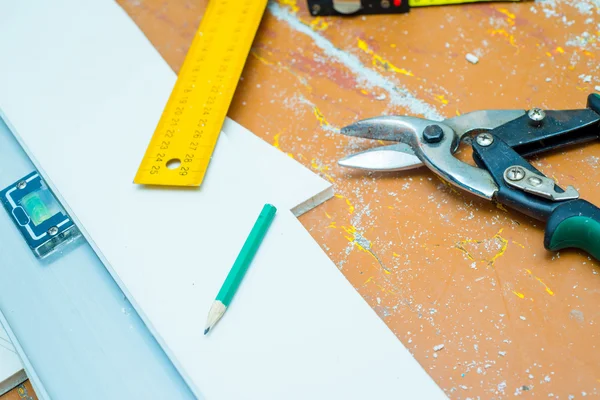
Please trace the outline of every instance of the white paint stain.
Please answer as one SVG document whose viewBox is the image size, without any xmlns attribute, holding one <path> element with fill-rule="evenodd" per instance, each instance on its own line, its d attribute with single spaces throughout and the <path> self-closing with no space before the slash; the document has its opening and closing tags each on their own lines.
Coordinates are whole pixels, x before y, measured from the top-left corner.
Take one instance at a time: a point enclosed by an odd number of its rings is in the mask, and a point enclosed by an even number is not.
<svg viewBox="0 0 600 400">
<path fill-rule="evenodd" d="M 407 108 L 412 114 L 422 115 L 428 119 L 439 120 L 445 119 L 437 110 L 436 108 L 417 98 L 407 90 L 401 87 L 391 80 L 383 76 L 367 67 L 355 56 L 345 51 L 338 48 L 330 41 L 303 23 L 293 14 L 286 9 L 275 2 L 269 3 L 269 10 L 273 16 L 279 20 L 287 23 L 292 29 L 309 37 L 313 40 L 313 43 L 323 51 L 327 57 L 343 65 L 353 73 L 361 84 L 368 88 L 378 87 L 382 89 L 387 93 L 391 104 Z"/>
</svg>

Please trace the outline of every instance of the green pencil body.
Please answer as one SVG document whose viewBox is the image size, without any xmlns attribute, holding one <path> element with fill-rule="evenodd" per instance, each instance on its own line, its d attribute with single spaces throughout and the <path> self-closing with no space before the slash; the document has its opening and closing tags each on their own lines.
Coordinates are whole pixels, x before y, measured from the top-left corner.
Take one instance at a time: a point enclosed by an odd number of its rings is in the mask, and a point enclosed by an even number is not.
<svg viewBox="0 0 600 400">
<path fill-rule="evenodd" d="M 246 273 L 272 222 L 276 213 L 276 208 L 272 205 L 266 204 L 263 208 L 248 237 L 245 242 L 232 267 L 226 279 L 216 297 L 215 301 L 210 309 L 204 334 L 206 335 L 220 319 L 231 302 L 240 285 L 242 280 Z"/>
</svg>

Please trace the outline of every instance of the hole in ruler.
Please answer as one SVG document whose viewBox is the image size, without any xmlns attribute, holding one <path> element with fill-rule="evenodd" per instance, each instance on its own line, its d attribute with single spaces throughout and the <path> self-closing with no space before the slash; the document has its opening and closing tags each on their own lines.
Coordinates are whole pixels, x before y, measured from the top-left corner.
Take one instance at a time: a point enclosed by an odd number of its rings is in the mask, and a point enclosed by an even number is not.
<svg viewBox="0 0 600 400">
<path fill-rule="evenodd" d="M 181 161 L 179 159 L 175 158 L 168 161 L 167 160 L 166 167 L 169 169 L 174 170 L 172 169 L 176 169 L 181 165 Z"/>
</svg>

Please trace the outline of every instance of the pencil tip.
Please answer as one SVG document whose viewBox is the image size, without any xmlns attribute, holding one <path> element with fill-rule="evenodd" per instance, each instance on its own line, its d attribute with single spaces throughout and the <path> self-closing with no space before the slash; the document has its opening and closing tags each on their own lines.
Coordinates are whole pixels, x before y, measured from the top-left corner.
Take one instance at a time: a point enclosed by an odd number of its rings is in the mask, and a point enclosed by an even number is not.
<svg viewBox="0 0 600 400">
<path fill-rule="evenodd" d="M 207 335 L 210 330 L 210 327 L 207 327 L 204 331 L 204 335 Z"/>
</svg>

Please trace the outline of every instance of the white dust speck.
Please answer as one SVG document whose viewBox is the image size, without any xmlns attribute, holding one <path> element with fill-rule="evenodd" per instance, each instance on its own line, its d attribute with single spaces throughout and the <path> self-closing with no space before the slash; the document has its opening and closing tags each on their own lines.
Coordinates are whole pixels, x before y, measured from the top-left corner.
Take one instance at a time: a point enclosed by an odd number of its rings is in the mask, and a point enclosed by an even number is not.
<svg viewBox="0 0 600 400">
<path fill-rule="evenodd" d="M 507 354 L 506 351 L 500 351 L 497 353 L 501 356 L 505 356 Z"/>
<path fill-rule="evenodd" d="M 594 87 L 595 91 L 600 92 L 600 85 Z"/>
<path fill-rule="evenodd" d="M 464 385 L 460 385 L 459 387 L 464 390 L 467 390 L 468 388 L 468 387 Z"/>
<path fill-rule="evenodd" d="M 381 101 L 386 99 L 388 97 L 384 94 L 381 94 L 377 96 L 376 95 L 375 99 Z"/>
<path fill-rule="evenodd" d="M 444 344 L 440 344 L 435 346 L 434 345 L 433 350 L 436 352 L 441 350 L 445 347 Z"/>
<path fill-rule="evenodd" d="M 575 2 L 573 6 L 582 14 L 584 15 L 588 15 L 592 14 L 594 7 L 591 3 L 589 3 L 582 1 L 578 1 L 580 2 Z"/>
<path fill-rule="evenodd" d="M 434 358 L 438 358 L 438 354 L 436 353 L 434 353 L 433 356 Z"/>
<path fill-rule="evenodd" d="M 524 321 L 526 320 L 526 317 L 524 316 L 520 316 L 519 318 Z"/>
<path fill-rule="evenodd" d="M 504 391 L 507 386 L 506 382 L 504 381 L 502 382 L 497 385 L 498 391 L 503 392 L 504 392 Z"/>
<path fill-rule="evenodd" d="M 479 62 L 479 58 L 476 56 L 470 53 L 466 54 L 466 60 L 471 63 L 473 64 L 477 64 Z"/>
<path fill-rule="evenodd" d="M 550 382 L 551 380 L 550 376 L 545 376 L 544 380 L 547 382 Z"/>
</svg>

